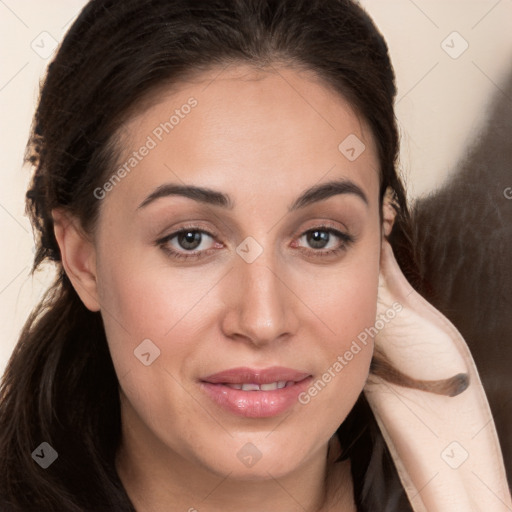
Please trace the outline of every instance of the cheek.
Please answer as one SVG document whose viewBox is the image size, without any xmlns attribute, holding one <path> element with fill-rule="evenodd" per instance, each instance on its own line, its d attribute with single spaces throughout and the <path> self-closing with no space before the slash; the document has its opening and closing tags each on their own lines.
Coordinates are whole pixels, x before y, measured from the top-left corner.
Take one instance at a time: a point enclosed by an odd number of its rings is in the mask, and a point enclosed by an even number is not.
<svg viewBox="0 0 512 512">
<path fill-rule="evenodd" d="M 124 360 L 126 364 L 132 363 L 133 352 L 144 339 L 151 339 L 161 350 L 172 344 L 173 357 L 184 356 L 193 350 L 193 331 L 200 330 L 206 319 L 203 309 L 205 300 L 218 278 L 217 273 L 194 275 L 183 272 L 171 272 L 167 266 L 151 262 L 145 263 L 143 259 L 126 257 L 121 263 L 105 260 L 98 273 L 99 291 L 105 328 L 113 359 Z M 181 336 L 175 336 L 179 331 Z"/>
<path fill-rule="evenodd" d="M 204 417 L 204 412 L 191 397 L 197 390 L 191 388 L 190 375 L 196 370 L 199 348 L 206 338 L 204 334 L 211 333 L 208 323 L 214 303 L 208 293 L 219 279 L 215 273 L 201 278 L 188 276 L 183 272 L 172 271 L 167 267 L 139 258 L 132 258 L 128 255 L 116 265 L 114 260 L 103 259 L 98 276 L 101 286 L 102 314 L 109 348 L 124 400 L 130 411 L 134 411 L 130 418 L 139 417 L 169 448 L 188 457 L 194 457 L 192 451 L 185 448 L 190 443 L 182 441 L 197 430 L 189 425 L 191 421 Z M 175 418 L 171 425 L 168 418 Z"/>
<path fill-rule="evenodd" d="M 334 431 L 343 421 L 356 401 L 366 382 L 373 353 L 373 330 L 376 320 L 379 267 L 379 259 L 373 256 L 348 263 L 329 279 L 316 280 L 323 283 L 322 289 L 308 295 L 305 288 L 302 292 L 303 296 L 308 298 L 311 309 L 318 313 L 319 320 L 318 325 L 324 335 L 316 335 L 316 344 L 315 351 L 322 352 L 322 363 L 319 374 L 299 400 L 310 412 L 317 411 L 325 417 L 325 425 Z"/>
<path fill-rule="evenodd" d="M 316 275 L 302 278 L 303 284 L 299 289 L 298 294 L 308 301 L 313 311 L 318 312 L 318 318 L 332 335 L 322 343 L 327 346 L 330 351 L 343 349 L 348 342 L 356 337 L 367 328 L 374 325 L 376 317 L 379 271 L 379 263 L 378 252 L 373 250 L 366 253 L 362 251 L 353 254 L 335 270 L 316 272 Z"/>
</svg>

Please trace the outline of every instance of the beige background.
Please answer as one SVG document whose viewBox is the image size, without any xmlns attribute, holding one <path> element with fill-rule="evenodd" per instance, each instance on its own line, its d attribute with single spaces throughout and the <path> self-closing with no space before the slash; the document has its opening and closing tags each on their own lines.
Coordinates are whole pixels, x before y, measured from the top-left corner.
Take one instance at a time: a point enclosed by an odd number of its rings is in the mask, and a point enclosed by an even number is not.
<svg viewBox="0 0 512 512">
<path fill-rule="evenodd" d="M 402 167 L 411 199 L 421 196 L 441 186 L 485 123 L 489 103 L 495 95 L 500 95 L 506 76 L 512 69 L 512 0 L 362 0 L 363 4 L 374 18 L 388 42 L 397 75 L 398 93 L 397 113 L 402 135 Z M 51 277 L 50 270 L 30 276 L 33 247 L 31 228 L 24 214 L 24 196 L 31 170 L 23 166 L 23 154 L 38 93 L 39 84 L 54 44 L 60 40 L 84 4 L 82 0 L 0 0 L 0 184 L 0 228 L 1 242 L 0 277 L 0 375 L 16 342 L 21 327 L 29 312 L 40 297 Z"/>
</svg>

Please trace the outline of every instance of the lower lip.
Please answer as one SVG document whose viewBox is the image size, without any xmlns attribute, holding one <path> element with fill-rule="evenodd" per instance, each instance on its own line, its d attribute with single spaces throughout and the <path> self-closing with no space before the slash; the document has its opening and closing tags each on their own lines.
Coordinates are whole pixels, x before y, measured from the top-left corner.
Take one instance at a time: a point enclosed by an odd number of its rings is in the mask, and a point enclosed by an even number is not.
<svg viewBox="0 0 512 512">
<path fill-rule="evenodd" d="M 245 391 L 234 389 L 222 384 L 214 384 L 206 382 L 200 382 L 201 386 L 213 401 L 218 405 L 226 410 L 239 416 L 250 418 L 264 418 L 278 416 L 293 406 L 298 400 L 298 396 L 307 389 L 312 379 L 311 376 L 290 386 L 279 389 L 267 391 Z"/>
</svg>

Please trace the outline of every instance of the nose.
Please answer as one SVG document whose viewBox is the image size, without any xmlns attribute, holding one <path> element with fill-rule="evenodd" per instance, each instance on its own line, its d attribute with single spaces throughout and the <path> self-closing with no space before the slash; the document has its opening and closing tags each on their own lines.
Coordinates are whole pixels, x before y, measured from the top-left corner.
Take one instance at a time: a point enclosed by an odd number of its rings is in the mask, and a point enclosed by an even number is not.
<svg viewBox="0 0 512 512">
<path fill-rule="evenodd" d="M 286 339 L 296 332 L 298 324 L 298 320 L 295 313 L 296 301 L 292 292 L 286 282 L 286 276 L 271 262 L 271 258 L 261 255 L 255 262 L 249 263 L 240 258 L 235 262 L 235 267 L 230 273 L 230 280 L 227 284 L 226 295 L 224 302 L 226 307 L 222 323 L 223 333 L 229 338 L 244 341 L 258 347 L 263 347 L 277 341 Z"/>
</svg>

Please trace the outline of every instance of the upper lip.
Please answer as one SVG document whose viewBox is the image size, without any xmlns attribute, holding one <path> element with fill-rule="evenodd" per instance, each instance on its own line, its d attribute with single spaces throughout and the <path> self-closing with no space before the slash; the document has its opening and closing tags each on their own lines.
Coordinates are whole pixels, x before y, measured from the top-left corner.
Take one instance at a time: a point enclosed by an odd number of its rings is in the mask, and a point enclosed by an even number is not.
<svg viewBox="0 0 512 512">
<path fill-rule="evenodd" d="M 227 384 L 241 384 L 246 383 L 263 384 L 267 384 L 280 381 L 293 381 L 298 382 L 311 375 L 309 373 L 284 367 L 278 367 L 276 366 L 264 369 L 253 369 L 245 367 L 233 368 L 210 375 L 201 379 L 204 382 L 216 384 L 224 383 Z"/>
</svg>

